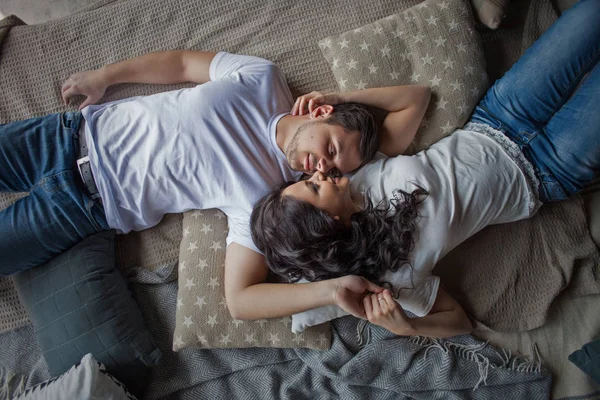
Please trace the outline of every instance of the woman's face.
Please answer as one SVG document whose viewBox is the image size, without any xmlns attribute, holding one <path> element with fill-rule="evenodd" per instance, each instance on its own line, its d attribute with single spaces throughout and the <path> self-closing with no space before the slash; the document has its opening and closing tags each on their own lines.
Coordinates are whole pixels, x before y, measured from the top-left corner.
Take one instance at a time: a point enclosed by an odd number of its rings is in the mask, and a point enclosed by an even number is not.
<svg viewBox="0 0 600 400">
<path fill-rule="evenodd" d="M 332 217 L 340 220 L 345 223 L 349 223 L 351 215 L 356 211 L 356 207 L 351 198 L 349 187 L 349 179 L 345 177 L 335 178 L 327 177 L 317 170 L 310 179 L 298 182 L 286 188 L 281 195 L 286 196 L 290 196 L 302 201 L 305 201 L 326 212 Z"/>
</svg>

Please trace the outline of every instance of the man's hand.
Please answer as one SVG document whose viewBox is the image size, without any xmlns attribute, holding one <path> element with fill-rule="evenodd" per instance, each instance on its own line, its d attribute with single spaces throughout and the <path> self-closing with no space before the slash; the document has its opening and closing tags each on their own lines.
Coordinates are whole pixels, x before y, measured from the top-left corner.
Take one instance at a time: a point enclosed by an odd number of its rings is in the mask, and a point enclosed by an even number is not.
<svg viewBox="0 0 600 400">
<path fill-rule="evenodd" d="M 369 292 L 376 293 L 382 293 L 384 289 L 369 281 L 362 277 L 352 275 L 339 278 L 332 280 L 333 286 L 332 294 L 334 303 L 341 307 L 343 309 L 356 317 L 366 319 L 366 314 L 363 305 L 363 299 L 365 296 L 369 297 Z"/>
<path fill-rule="evenodd" d="M 209 71 L 211 62 L 217 53 L 197 51 L 176 50 L 174 51 L 155 52 L 119 62 L 106 65 L 100 69 L 74 74 L 63 84 L 61 92 L 64 103 L 68 104 L 70 99 L 75 96 L 81 95 L 86 97 L 85 101 L 80 105 L 79 109 L 95 103 L 103 96 L 108 86 L 123 83 L 160 84 L 175 84 L 189 82 L 200 84 L 210 81 Z"/>
<path fill-rule="evenodd" d="M 95 103 L 102 98 L 108 86 L 100 70 L 92 70 L 89 71 L 77 73 L 68 78 L 63 85 L 61 92 L 62 98 L 65 104 L 68 105 L 71 98 L 75 96 L 81 95 L 86 97 L 85 101 L 79 106 L 79 110 L 80 110 L 89 105 Z"/>
<path fill-rule="evenodd" d="M 367 318 L 372 323 L 381 326 L 399 335 L 411 335 L 413 330 L 409 319 L 404 311 L 400 306 L 393 298 L 389 290 L 385 290 L 381 293 L 364 296 L 363 303 Z"/>
<path fill-rule="evenodd" d="M 316 108 L 324 104 L 331 105 L 339 104 L 343 102 L 341 95 L 333 92 L 329 93 L 325 93 L 314 91 L 313 92 L 303 95 L 297 98 L 291 111 L 291 115 L 304 115 L 312 112 Z"/>
</svg>

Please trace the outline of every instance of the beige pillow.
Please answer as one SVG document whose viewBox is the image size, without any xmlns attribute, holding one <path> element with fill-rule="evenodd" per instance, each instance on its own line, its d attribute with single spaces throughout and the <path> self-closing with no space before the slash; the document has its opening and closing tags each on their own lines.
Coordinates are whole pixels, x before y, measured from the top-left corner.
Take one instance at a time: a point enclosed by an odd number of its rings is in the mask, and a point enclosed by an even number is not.
<svg viewBox="0 0 600 400">
<path fill-rule="evenodd" d="M 376 87 L 410 84 L 424 84 L 432 88 L 432 98 L 424 119 L 410 148 L 409 153 L 420 151 L 463 125 L 467 120 L 488 86 L 484 55 L 480 39 L 474 28 L 474 23 L 469 4 L 462 0 L 428 0 L 400 13 L 392 15 L 368 25 L 320 40 L 319 45 L 332 70 L 341 91 L 346 91 Z"/>
<path fill-rule="evenodd" d="M 481 23 L 491 29 L 497 29 L 505 15 L 505 10 L 510 0 L 471 0 L 476 14 Z"/>
<path fill-rule="evenodd" d="M 279 347 L 296 348 L 329 349 L 331 341 L 331 336 L 329 322 L 309 329 L 300 334 L 292 334 L 291 329 L 291 317 L 247 321 L 235 320 L 231 317 L 226 304 L 223 285 L 227 226 L 227 219 L 224 213 L 215 209 L 190 211 L 183 214 L 183 236 L 180 247 L 177 308 L 173 347 L 174 352 L 188 347 L 203 348 Z"/>
</svg>

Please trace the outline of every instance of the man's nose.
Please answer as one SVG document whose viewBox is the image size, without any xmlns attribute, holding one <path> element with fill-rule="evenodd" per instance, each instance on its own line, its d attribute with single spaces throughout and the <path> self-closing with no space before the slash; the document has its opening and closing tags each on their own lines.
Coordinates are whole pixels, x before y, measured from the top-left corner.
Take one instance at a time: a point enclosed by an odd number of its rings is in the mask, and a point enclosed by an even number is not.
<svg viewBox="0 0 600 400">
<path fill-rule="evenodd" d="M 321 157 L 317 165 L 317 170 L 323 174 L 327 174 L 331 168 L 329 161 L 324 157 Z"/>
</svg>

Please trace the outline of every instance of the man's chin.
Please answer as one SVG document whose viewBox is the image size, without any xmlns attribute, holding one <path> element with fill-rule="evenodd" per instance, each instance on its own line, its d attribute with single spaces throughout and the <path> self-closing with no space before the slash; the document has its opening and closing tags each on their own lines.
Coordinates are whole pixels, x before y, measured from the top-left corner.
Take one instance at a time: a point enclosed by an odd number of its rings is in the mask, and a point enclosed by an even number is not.
<svg viewBox="0 0 600 400">
<path fill-rule="evenodd" d="M 299 166 L 295 165 L 297 164 L 291 163 L 288 162 L 288 166 L 294 171 L 299 172 L 303 172 L 303 169 L 297 167 Z"/>
<path fill-rule="evenodd" d="M 288 165 L 292 170 L 305 173 L 303 166 L 303 165 L 300 164 L 294 161 L 290 162 L 289 158 L 288 161 Z"/>
</svg>

